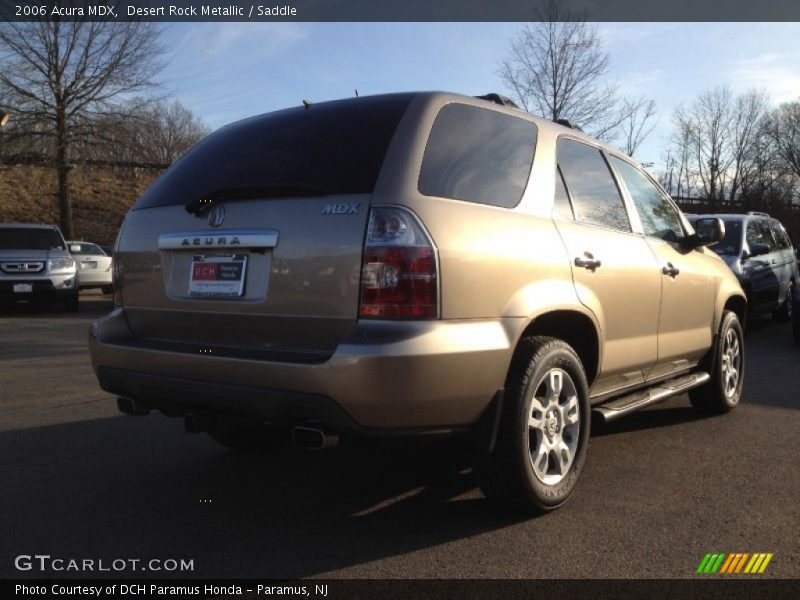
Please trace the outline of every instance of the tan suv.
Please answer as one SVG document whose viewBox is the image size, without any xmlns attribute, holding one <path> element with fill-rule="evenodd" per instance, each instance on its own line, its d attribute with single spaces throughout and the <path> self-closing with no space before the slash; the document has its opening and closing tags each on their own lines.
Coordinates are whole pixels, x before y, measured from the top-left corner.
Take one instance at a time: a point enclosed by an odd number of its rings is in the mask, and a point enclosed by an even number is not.
<svg viewBox="0 0 800 600">
<path fill-rule="evenodd" d="M 551 510 L 568 499 L 584 466 L 592 412 L 607 421 L 687 390 L 696 408 L 721 414 L 739 403 L 745 367 L 741 323 L 746 313 L 746 297 L 727 265 L 705 246 L 721 239 L 725 228 L 717 218 L 699 220 L 694 231 L 664 191 L 628 157 L 580 133 L 490 100 L 443 93 L 407 93 L 312 104 L 251 118 L 225 127 L 203 140 L 144 193 L 123 223 L 115 253 L 115 311 L 91 326 L 91 356 L 101 387 L 117 396 L 121 411 L 136 416 L 157 409 L 169 416 L 185 416 L 188 430 L 205 431 L 227 446 L 250 449 L 270 446 L 291 430 L 296 445 L 317 448 L 333 445 L 341 434 L 470 434 L 483 450 L 479 466 L 486 495 L 504 505 L 531 512 Z"/>
</svg>

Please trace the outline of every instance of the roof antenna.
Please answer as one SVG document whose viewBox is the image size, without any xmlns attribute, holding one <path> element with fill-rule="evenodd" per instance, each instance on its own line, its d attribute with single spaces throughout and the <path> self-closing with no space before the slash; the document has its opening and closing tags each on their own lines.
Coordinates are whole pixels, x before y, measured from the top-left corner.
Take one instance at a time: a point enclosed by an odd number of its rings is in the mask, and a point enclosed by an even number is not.
<svg viewBox="0 0 800 600">
<path fill-rule="evenodd" d="M 359 92 L 357 88 L 355 90 L 355 97 L 358 98 L 359 96 Z"/>
<path fill-rule="evenodd" d="M 312 102 L 309 101 L 304 99 L 303 101 L 302 101 L 305 108 L 308 109 L 312 106 Z"/>
</svg>

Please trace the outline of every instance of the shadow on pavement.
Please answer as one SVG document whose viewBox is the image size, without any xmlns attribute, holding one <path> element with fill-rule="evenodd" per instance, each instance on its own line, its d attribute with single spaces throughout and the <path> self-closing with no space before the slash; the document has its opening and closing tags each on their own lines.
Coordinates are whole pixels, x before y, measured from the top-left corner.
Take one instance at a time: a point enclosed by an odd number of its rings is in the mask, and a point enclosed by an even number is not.
<svg viewBox="0 0 800 600">
<path fill-rule="evenodd" d="M 181 557 L 195 560 L 195 576 L 302 577 L 403 554 L 512 525 L 521 519 L 495 512 L 476 490 L 475 476 L 469 469 L 460 443 L 430 441 L 315 453 L 288 449 L 272 456 L 244 455 L 226 451 L 201 436 L 175 436 L 175 421 L 159 417 L 136 419 L 121 417 L 0 433 L 0 475 L 4 480 L 0 517 L 0 546 L 6 556 L 14 557 L 35 542 L 36 549 L 55 555 L 86 557 Z M 0 576 L 20 575 L 8 571 L 13 561 L 3 559 Z"/>
</svg>

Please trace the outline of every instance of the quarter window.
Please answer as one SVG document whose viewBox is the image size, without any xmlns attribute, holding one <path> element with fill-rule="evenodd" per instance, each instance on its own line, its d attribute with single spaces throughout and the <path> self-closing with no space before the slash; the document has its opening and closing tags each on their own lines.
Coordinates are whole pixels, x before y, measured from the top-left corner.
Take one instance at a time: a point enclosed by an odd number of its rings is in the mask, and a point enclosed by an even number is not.
<svg viewBox="0 0 800 600">
<path fill-rule="evenodd" d="M 557 143 L 557 160 L 571 200 L 576 220 L 585 223 L 626 231 L 631 231 L 628 215 L 621 196 L 603 156 L 599 150 L 588 145 L 563 137 Z"/>
<path fill-rule="evenodd" d="M 537 133 L 535 124 L 527 120 L 484 108 L 455 103 L 444 106 L 436 117 L 426 147 L 419 179 L 419 190 L 422 194 L 456 199 L 471 202 L 511 208 L 519 203 L 528 180 L 533 159 Z"/>
<path fill-rule="evenodd" d="M 785 250 L 786 249 L 791 249 L 791 243 L 782 225 L 777 221 L 771 221 L 770 225 L 772 229 L 772 232 L 777 243 L 779 249 Z"/>
<path fill-rule="evenodd" d="M 650 180 L 644 173 L 627 162 L 612 156 L 611 160 L 619 173 L 629 191 L 640 218 L 645 235 L 658 238 L 670 242 L 676 242 L 684 236 L 681 220 L 677 210 L 670 201 Z"/>
</svg>

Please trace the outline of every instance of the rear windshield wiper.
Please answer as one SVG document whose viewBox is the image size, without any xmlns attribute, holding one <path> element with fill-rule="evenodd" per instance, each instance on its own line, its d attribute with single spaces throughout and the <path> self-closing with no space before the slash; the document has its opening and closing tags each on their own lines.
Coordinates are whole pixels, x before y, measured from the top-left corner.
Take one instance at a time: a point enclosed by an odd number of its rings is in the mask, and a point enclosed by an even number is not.
<svg viewBox="0 0 800 600">
<path fill-rule="evenodd" d="M 334 194 L 335 192 L 319 187 L 305 184 L 283 183 L 274 183 L 255 186 L 230 187 L 219 189 L 189 201 L 185 205 L 186 211 L 197 216 L 202 215 L 218 202 L 226 200 L 259 199 L 264 198 L 308 196 L 322 196 Z"/>
</svg>

